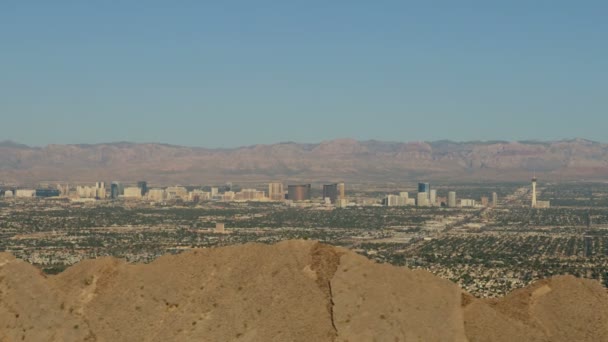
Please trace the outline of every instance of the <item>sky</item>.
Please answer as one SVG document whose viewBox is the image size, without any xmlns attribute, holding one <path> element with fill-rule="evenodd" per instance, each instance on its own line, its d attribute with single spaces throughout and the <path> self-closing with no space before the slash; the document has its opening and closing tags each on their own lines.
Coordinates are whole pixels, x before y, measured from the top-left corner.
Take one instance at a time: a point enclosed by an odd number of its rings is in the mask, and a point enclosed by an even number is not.
<svg viewBox="0 0 608 342">
<path fill-rule="evenodd" d="M 111 142 L 115 141 L 154 142 L 207 147 L 229 147 L 290 141 L 317 142 L 338 138 L 372 139 L 392 141 L 471 140 L 553 140 L 579 137 L 608 143 L 608 1 L 515 0 L 503 1 L 312 1 L 90 1 L 4 0 L 0 2 L 0 138 L 32 145 Z"/>
</svg>

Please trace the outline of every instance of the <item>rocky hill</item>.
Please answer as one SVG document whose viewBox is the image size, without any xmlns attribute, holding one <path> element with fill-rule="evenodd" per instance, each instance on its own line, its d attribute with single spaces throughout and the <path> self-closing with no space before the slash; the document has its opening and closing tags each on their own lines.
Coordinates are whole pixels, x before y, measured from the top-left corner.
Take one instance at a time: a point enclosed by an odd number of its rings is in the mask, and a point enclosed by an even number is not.
<svg viewBox="0 0 608 342">
<path fill-rule="evenodd" d="M 542 281 L 497 300 L 479 300 L 465 293 L 454 284 L 425 272 L 375 263 L 350 251 L 309 241 L 288 241 L 273 245 L 252 244 L 194 251 L 163 257 L 150 264 L 130 264 L 111 258 L 84 261 L 55 276 L 45 276 L 32 266 L 7 254 L 0 254 L 0 341 L 351 341 L 608 341 L 608 294 L 597 282 L 563 276 Z"/>
<path fill-rule="evenodd" d="M 114 143 L 91 145 L 50 145 L 39 149 L 10 142 L 0 143 L 0 181 L 21 183 L 47 181 L 92 182 L 98 180 L 134 181 L 142 179 L 161 184 L 196 184 L 231 181 L 267 181 L 275 179 L 289 181 L 317 181 L 382 182 L 417 180 L 421 178 L 433 180 L 490 180 L 500 181 L 527 180 L 533 172 L 545 180 L 605 179 L 608 172 L 608 145 L 580 139 L 550 142 L 473 142 L 459 143 L 448 141 L 399 143 L 342 139 L 313 144 L 284 143 L 252 146 L 233 149 L 210 149 L 157 144 Z"/>
</svg>

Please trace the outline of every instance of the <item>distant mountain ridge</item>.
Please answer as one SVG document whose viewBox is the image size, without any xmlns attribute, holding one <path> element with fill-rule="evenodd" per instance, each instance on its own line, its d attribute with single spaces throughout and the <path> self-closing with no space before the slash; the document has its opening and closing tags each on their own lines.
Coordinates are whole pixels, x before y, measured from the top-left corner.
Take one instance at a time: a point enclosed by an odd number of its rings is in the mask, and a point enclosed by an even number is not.
<svg viewBox="0 0 608 342">
<path fill-rule="evenodd" d="M 431 142 L 391 142 L 372 140 L 337 139 L 315 143 L 286 142 L 267 145 L 255 145 L 230 149 L 176 146 L 167 144 L 118 142 L 114 143 L 66 145 L 50 145 L 43 147 L 30 147 L 10 141 L 0 142 L 0 182 L 21 183 L 48 181 L 90 182 L 97 180 L 111 180 L 134 181 L 142 179 L 161 184 L 198 184 L 211 182 L 283 180 L 293 182 L 320 182 L 342 180 L 350 182 L 401 182 L 423 179 L 439 181 L 525 181 L 534 172 L 544 180 L 605 180 L 608 176 L 608 144 L 581 139 L 554 141 L 527 141 L 517 142 L 491 141 L 455 142 L 447 140 Z"/>
</svg>

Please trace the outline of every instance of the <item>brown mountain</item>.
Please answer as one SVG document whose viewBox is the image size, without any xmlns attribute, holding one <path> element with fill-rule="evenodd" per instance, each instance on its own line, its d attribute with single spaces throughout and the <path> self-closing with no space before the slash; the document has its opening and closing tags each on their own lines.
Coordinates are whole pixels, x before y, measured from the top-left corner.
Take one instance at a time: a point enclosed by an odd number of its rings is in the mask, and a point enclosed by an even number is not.
<svg viewBox="0 0 608 342">
<path fill-rule="evenodd" d="M 0 341 L 352 341 L 608 341 L 608 294 L 597 282 L 564 276 L 544 280 L 500 299 L 480 300 L 465 293 L 454 284 L 425 272 L 375 263 L 350 251 L 309 241 L 287 241 L 272 246 L 255 244 L 198 250 L 163 257 L 150 264 L 130 264 L 111 258 L 84 261 L 55 276 L 46 277 L 34 267 L 7 254 L 0 254 Z"/>
<path fill-rule="evenodd" d="M 50 145 L 39 149 L 9 142 L 0 143 L 0 181 L 21 183 L 47 181 L 65 181 L 88 182 L 99 180 L 135 181 L 141 179 L 163 184 L 195 184 L 230 181 L 267 181 L 275 179 L 290 181 L 320 181 L 343 180 L 351 182 L 397 182 L 420 179 L 441 180 L 526 180 L 533 171 L 545 180 L 605 179 L 608 169 L 608 145 L 580 139 L 550 142 L 471 142 L 459 143 L 448 141 L 399 143 L 342 139 L 313 144 L 284 143 L 252 146 L 232 149 L 210 149 L 157 144 L 114 143 L 91 145 Z"/>
</svg>

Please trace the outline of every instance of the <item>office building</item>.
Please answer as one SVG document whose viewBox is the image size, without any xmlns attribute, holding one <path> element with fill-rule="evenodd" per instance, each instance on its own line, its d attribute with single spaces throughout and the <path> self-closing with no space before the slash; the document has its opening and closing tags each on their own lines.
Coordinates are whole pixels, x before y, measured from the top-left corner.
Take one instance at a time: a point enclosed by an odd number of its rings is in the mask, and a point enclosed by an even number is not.
<svg viewBox="0 0 608 342">
<path fill-rule="evenodd" d="M 492 207 L 497 207 L 498 205 L 498 196 L 496 192 L 493 192 L 492 195 Z"/>
<path fill-rule="evenodd" d="M 274 183 L 269 183 L 268 190 L 268 198 L 273 201 L 283 201 L 285 198 L 283 183 L 277 182 L 272 182 Z"/>
<path fill-rule="evenodd" d="M 457 206 L 456 197 L 456 192 L 452 191 L 451 190 L 448 194 L 447 206 L 451 208 L 453 208 Z"/>
<path fill-rule="evenodd" d="M 329 199 L 329 200 L 331 204 L 335 204 L 337 201 L 339 197 L 338 198 L 339 195 L 338 184 L 326 184 L 328 185 L 323 185 L 323 198 L 325 199 Z"/>
<path fill-rule="evenodd" d="M 212 187 L 211 190 L 211 196 L 214 197 L 218 195 L 219 193 L 218 187 Z"/>
<path fill-rule="evenodd" d="M 311 193 L 311 185 L 309 184 L 301 184 L 299 185 L 289 185 L 288 188 L 288 199 L 295 202 L 300 201 L 306 201 L 310 200 L 311 196 L 310 191 Z"/>
</svg>

